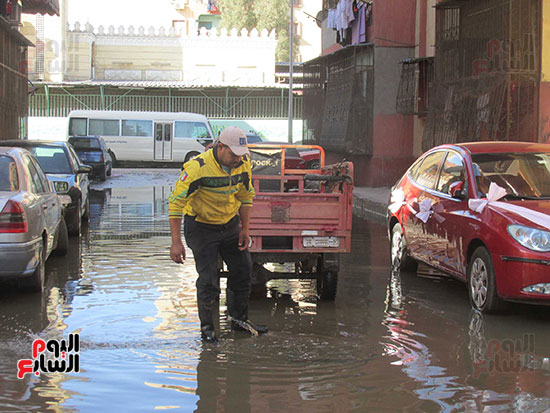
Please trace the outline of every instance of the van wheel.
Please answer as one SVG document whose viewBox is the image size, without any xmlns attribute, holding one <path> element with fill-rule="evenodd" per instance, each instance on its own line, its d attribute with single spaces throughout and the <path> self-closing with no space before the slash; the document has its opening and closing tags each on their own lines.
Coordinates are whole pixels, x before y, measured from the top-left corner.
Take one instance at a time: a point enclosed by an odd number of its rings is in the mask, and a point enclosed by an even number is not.
<svg viewBox="0 0 550 413">
<path fill-rule="evenodd" d="M 200 154 L 201 153 L 197 152 L 193 151 L 194 152 L 189 152 L 185 157 L 184 163 L 187 162 Z"/>
<path fill-rule="evenodd" d="M 497 290 L 493 264 L 489 251 L 484 247 L 480 245 L 474 252 L 468 265 L 468 288 L 470 300 L 473 308 L 478 310 L 483 313 L 494 313 L 504 309 L 504 302 L 499 298 Z"/>
<path fill-rule="evenodd" d="M 324 271 L 317 277 L 317 295 L 320 300 L 333 301 L 335 298 L 337 290 L 338 273 L 333 271 Z"/>
<path fill-rule="evenodd" d="M 59 227 L 57 237 L 57 242 L 56 249 L 52 252 L 58 256 L 65 256 L 68 251 L 68 246 L 69 244 L 67 227 L 64 218 L 62 217 Z"/>
<path fill-rule="evenodd" d="M 45 274 L 45 250 L 43 242 L 39 249 L 39 261 L 35 271 L 31 276 L 20 279 L 19 285 L 24 289 L 34 292 L 42 292 L 44 288 Z"/>
</svg>

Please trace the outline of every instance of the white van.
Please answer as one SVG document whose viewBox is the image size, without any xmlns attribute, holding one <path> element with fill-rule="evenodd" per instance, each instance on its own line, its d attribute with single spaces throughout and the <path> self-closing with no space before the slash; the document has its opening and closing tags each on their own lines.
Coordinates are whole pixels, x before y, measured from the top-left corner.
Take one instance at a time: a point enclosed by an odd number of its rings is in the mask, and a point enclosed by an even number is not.
<svg viewBox="0 0 550 413">
<path fill-rule="evenodd" d="M 77 110 L 70 112 L 68 119 L 68 137 L 77 136 L 102 136 L 116 161 L 150 161 L 173 162 L 185 162 L 204 151 L 205 146 L 212 142 L 214 138 L 211 126 L 207 118 L 199 114 L 180 112 L 145 112 Z"/>
</svg>

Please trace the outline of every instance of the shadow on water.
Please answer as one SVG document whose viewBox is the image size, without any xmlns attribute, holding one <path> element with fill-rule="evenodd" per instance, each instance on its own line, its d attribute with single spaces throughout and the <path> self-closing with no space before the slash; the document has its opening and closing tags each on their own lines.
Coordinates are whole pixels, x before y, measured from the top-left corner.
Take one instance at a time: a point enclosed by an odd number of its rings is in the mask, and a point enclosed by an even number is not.
<svg viewBox="0 0 550 413">
<path fill-rule="evenodd" d="M 126 410 L 178 409 L 185 411 L 357 411 L 392 410 L 439 411 L 525 410 L 540 411 L 548 407 L 550 354 L 547 324 L 549 308 L 514 305 L 506 315 L 483 316 L 471 310 L 465 286 L 456 280 L 392 272 L 389 265 L 389 247 L 385 227 L 366 221 L 355 219 L 351 254 L 343 257 L 335 302 L 317 301 L 313 281 L 279 280 L 269 283 L 265 294 L 250 301 L 250 319 L 270 326 L 269 334 L 255 338 L 231 330 L 226 314 L 225 293 L 220 297 L 219 346 L 205 345 L 200 340 L 195 294 L 196 275 L 191 250 L 184 265 L 172 264 L 168 255 L 170 244 L 167 203 L 171 187 L 152 186 L 140 188 L 110 188 L 92 191 L 90 225 L 80 239 L 72 238 L 68 256 L 47 262 L 47 291 L 43 294 L 22 294 L 4 282 L 0 294 L 0 380 L 0 405 L 3 410 L 89 410 L 104 406 Z M 29 357 L 33 338 L 60 338 L 71 332 L 81 333 L 81 372 L 77 374 L 48 374 L 16 380 L 16 360 Z"/>
</svg>

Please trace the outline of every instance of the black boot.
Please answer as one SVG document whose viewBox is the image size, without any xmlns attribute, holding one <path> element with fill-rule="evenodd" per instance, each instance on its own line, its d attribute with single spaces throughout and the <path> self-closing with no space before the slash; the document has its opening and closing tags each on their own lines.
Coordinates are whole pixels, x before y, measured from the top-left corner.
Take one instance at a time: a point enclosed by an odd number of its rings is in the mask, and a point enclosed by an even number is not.
<svg viewBox="0 0 550 413">
<path fill-rule="evenodd" d="M 247 319 L 243 320 L 237 319 L 232 318 L 231 322 L 231 326 L 233 330 L 243 331 L 247 331 L 251 333 L 251 334 L 255 336 L 267 333 L 268 331 L 268 326 L 264 325 L 256 324 L 252 323 L 251 321 Z"/>
<path fill-rule="evenodd" d="M 248 318 L 248 297 L 238 297 L 229 289 L 227 289 L 227 306 L 231 322 L 231 328 L 234 330 L 247 331 L 256 336 L 262 334 L 268 333 L 268 327 L 264 325 L 253 324 Z"/>
<path fill-rule="evenodd" d="M 215 331 L 214 315 L 216 307 L 218 303 L 215 299 L 213 301 L 205 303 L 199 303 L 198 308 L 199 316 L 201 324 L 201 337 L 205 342 L 214 343 L 218 343 L 218 340 Z"/>
</svg>

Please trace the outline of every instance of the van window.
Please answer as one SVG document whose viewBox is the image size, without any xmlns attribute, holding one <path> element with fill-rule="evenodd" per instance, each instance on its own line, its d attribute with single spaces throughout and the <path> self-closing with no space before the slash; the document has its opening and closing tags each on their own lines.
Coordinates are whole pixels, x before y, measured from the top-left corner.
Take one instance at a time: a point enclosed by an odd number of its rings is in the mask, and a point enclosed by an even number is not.
<svg viewBox="0 0 550 413">
<path fill-rule="evenodd" d="M 137 136 L 152 137 L 153 125 L 153 121 L 141 120 L 122 120 L 122 136 Z"/>
<path fill-rule="evenodd" d="M 87 119 L 85 118 L 72 118 L 70 119 L 69 128 L 69 135 L 72 136 L 86 136 L 87 134 Z"/>
<path fill-rule="evenodd" d="M 89 124 L 89 135 L 114 136 L 119 136 L 119 120 L 110 120 L 90 119 Z"/>
<path fill-rule="evenodd" d="M 175 121 L 175 138 L 211 138 L 205 123 L 201 122 L 189 122 Z"/>
</svg>

